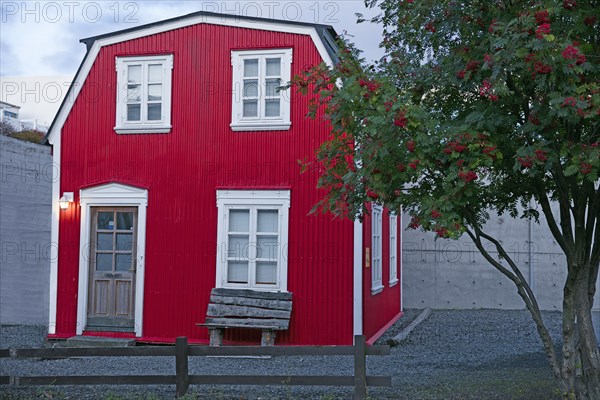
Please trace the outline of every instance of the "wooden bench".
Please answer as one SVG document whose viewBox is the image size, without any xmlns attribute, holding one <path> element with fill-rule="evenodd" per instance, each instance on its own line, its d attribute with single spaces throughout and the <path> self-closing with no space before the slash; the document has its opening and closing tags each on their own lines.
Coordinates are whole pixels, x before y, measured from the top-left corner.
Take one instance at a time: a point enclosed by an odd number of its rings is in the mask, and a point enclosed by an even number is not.
<svg viewBox="0 0 600 400">
<path fill-rule="evenodd" d="M 273 346 L 277 331 L 288 330 L 292 307 L 292 293 L 286 292 L 265 292 L 249 290 L 214 288 L 211 292 L 205 323 L 196 325 L 208 327 L 210 335 L 210 346 L 221 346 L 224 328 L 245 328 L 262 330 L 261 346 Z"/>
</svg>

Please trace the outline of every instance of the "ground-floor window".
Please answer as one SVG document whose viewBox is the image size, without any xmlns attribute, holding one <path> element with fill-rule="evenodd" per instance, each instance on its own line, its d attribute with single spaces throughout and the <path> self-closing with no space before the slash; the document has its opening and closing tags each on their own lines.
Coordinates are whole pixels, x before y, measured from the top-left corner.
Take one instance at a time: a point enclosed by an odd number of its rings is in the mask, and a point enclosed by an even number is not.
<svg viewBox="0 0 600 400">
<path fill-rule="evenodd" d="M 218 190 L 217 194 L 218 216 L 218 225 L 217 287 L 242 288 L 273 291 L 287 291 L 287 254 L 290 192 L 285 190 L 280 191 L 266 190 Z"/>
</svg>

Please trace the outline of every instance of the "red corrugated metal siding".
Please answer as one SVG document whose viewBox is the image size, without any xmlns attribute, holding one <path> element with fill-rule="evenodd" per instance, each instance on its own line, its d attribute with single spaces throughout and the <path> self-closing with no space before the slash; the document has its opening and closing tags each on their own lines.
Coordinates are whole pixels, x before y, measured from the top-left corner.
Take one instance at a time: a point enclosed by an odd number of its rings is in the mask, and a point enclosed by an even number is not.
<svg viewBox="0 0 600 400">
<path fill-rule="evenodd" d="M 322 122 L 306 119 L 307 98 L 294 93 L 291 111 L 292 126 L 289 131 L 259 132 L 232 132 L 229 127 L 231 116 L 231 49 L 266 47 L 293 47 L 292 75 L 300 73 L 304 66 L 318 64 L 321 59 L 311 39 L 307 36 L 202 24 L 109 46 L 102 49 L 62 131 L 62 156 L 61 191 L 79 192 L 82 187 L 113 181 L 148 188 L 146 263 L 143 339 L 158 341 L 173 341 L 176 336 L 185 335 L 194 340 L 207 340 L 207 330 L 194 325 L 204 320 L 210 291 L 215 285 L 217 211 L 216 188 L 267 188 L 282 187 L 291 189 L 288 289 L 295 294 L 290 332 L 279 335 L 278 344 L 349 344 L 352 340 L 352 259 L 353 227 L 350 221 L 333 221 L 330 215 L 306 216 L 322 194 L 316 190 L 317 175 L 313 172 L 301 175 L 297 160 L 310 159 L 329 131 Z M 169 134 L 118 135 L 114 132 L 116 87 L 115 55 L 174 53 L 172 105 L 172 130 Z M 75 334 L 80 220 L 77 211 L 61 214 L 57 330 L 57 336 Z M 258 340 L 257 334 L 234 330 L 225 337 L 229 340 Z"/>
<path fill-rule="evenodd" d="M 382 220 L 382 281 L 384 288 L 381 292 L 374 295 L 371 292 L 372 282 L 371 269 L 363 268 L 363 311 L 364 315 L 363 332 L 367 339 L 371 341 L 374 339 L 374 335 L 384 333 L 379 331 L 386 326 L 394 317 L 397 317 L 400 311 L 400 283 L 390 288 L 389 282 L 390 274 L 390 266 L 389 251 L 390 247 L 389 222 L 389 213 L 387 209 L 384 209 Z M 369 248 L 372 252 L 371 225 L 371 215 L 365 217 L 363 233 L 363 248 Z M 401 253 L 400 238 L 398 235 L 398 242 L 397 246 L 398 252 L 398 258 L 401 258 Z M 401 224 L 398 220 L 398 234 L 399 236 Z M 400 278 L 400 271 L 398 271 L 398 278 Z"/>
</svg>

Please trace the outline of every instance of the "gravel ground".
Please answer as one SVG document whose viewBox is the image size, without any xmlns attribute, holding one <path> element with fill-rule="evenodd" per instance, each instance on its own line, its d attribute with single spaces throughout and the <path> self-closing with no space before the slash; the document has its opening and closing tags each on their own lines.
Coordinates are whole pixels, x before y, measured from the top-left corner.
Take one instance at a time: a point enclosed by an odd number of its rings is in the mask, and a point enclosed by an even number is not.
<svg viewBox="0 0 600 400">
<path fill-rule="evenodd" d="M 368 370 L 371 375 L 392 375 L 393 388 L 369 388 L 370 399 L 521 399 L 526 400 L 559 398 L 539 339 L 529 314 L 524 311 L 474 310 L 434 311 L 428 319 L 417 327 L 407 339 L 391 350 L 391 356 L 369 357 Z M 0 375 L 29 375 L 174 374 L 174 358 L 163 357 L 125 358 L 94 357 L 57 360 L 22 360 L 0 359 Z M 259 359 L 190 357 L 189 362 L 190 374 L 204 374 L 343 375 L 352 373 L 352 357 L 276 357 Z M 84 387 L 64 386 L 60 387 L 0 387 L 0 399 L 153 399 L 174 398 L 175 390 L 173 386 L 92 386 Z M 331 387 L 192 386 L 188 399 L 347 399 L 352 398 L 352 389 Z M 0 335 L 0 348 L 39 347 L 44 345 L 45 328 L 28 326 L 3 326 Z M 406 315 L 377 342 L 384 343 L 415 318 L 421 310 L 407 310 Z M 560 313 L 548 312 L 543 315 L 555 340 L 560 336 Z"/>
</svg>

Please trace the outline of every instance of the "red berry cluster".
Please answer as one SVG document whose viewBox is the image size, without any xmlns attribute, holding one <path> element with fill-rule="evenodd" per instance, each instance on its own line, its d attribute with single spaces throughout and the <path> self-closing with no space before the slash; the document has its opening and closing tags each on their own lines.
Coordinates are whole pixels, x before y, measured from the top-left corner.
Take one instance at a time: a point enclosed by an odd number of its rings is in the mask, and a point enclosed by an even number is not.
<svg viewBox="0 0 600 400">
<path fill-rule="evenodd" d="M 393 122 L 395 126 L 401 127 L 404 128 L 406 127 L 408 121 L 403 111 L 399 111 L 401 112 L 398 112 Z"/>
<path fill-rule="evenodd" d="M 576 65 L 580 65 L 586 62 L 586 58 L 584 54 L 580 52 L 579 48 L 573 45 L 569 45 L 563 50 L 562 55 L 562 57 L 567 60 L 575 60 L 575 66 Z M 573 68 L 574 64 L 572 62 L 569 66 L 569 67 Z"/>
<path fill-rule="evenodd" d="M 468 183 L 473 181 L 477 179 L 478 177 L 476 173 L 472 171 L 461 171 L 458 173 L 458 177 L 462 179 L 465 183 Z"/>
</svg>

